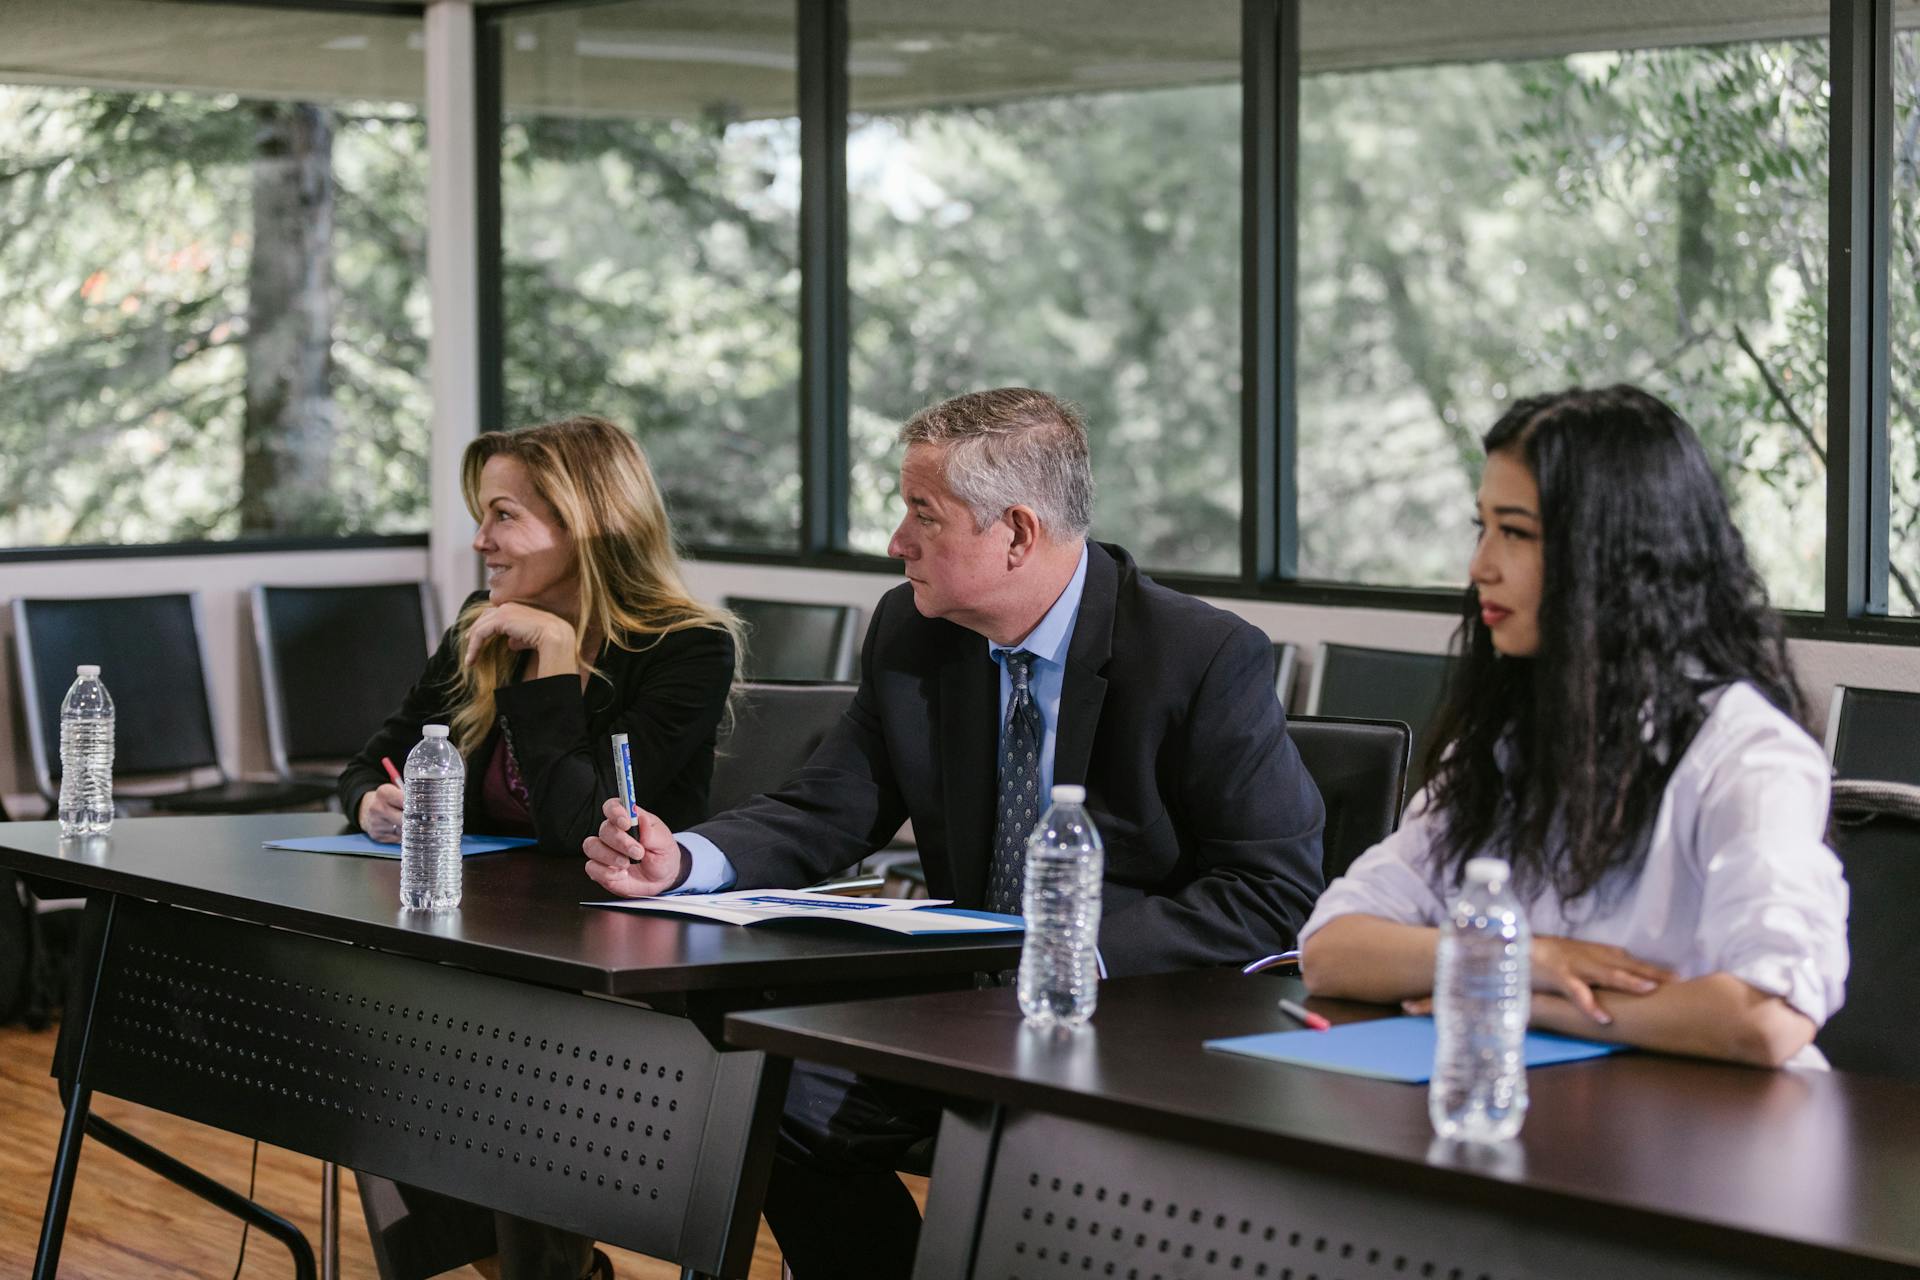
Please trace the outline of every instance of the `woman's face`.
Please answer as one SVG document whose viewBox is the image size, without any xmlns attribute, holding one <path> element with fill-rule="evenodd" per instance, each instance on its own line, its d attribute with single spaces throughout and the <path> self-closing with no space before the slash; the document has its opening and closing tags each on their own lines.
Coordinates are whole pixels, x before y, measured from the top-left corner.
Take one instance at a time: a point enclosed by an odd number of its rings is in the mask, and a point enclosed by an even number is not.
<svg viewBox="0 0 1920 1280">
<path fill-rule="evenodd" d="M 536 493 L 525 468 L 517 459 L 497 455 L 483 464 L 478 495 L 482 518 L 472 544 L 483 557 L 491 603 L 499 604 L 511 601 L 531 605 L 572 620 L 578 611 L 579 587 L 573 539 L 549 504 Z"/>
<path fill-rule="evenodd" d="M 1505 450 L 1489 454 L 1478 492 L 1476 523 L 1479 533 L 1469 569 L 1470 581 L 1477 590 L 1482 622 L 1488 627 L 1496 651 L 1511 657 L 1532 657 L 1539 651 L 1539 610 L 1543 576 L 1542 529 L 1538 486 L 1529 468 L 1520 458 Z"/>
</svg>

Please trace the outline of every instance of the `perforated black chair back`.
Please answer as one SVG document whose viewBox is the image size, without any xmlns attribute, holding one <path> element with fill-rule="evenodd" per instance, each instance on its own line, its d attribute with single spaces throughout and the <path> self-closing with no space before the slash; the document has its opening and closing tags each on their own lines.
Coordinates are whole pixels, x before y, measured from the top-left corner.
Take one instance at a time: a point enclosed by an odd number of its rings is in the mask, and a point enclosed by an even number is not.
<svg viewBox="0 0 1920 1280">
<path fill-rule="evenodd" d="M 425 583 L 404 582 L 345 586 L 256 586 L 251 590 L 254 634 L 266 711 L 270 755 L 282 776 L 289 776 L 300 763 L 343 761 L 358 752 L 419 678 L 438 632 L 432 595 Z"/>
<path fill-rule="evenodd" d="M 1296 644 L 1289 642 L 1274 642 L 1273 647 L 1275 662 L 1275 691 L 1284 707 L 1291 707 L 1293 703 L 1292 688 L 1297 674 L 1299 650 Z"/>
<path fill-rule="evenodd" d="M 1841 858 L 1850 892 L 1848 935 L 1851 963 L 1844 1006 L 1822 1029 L 1815 1042 L 1836 1068 L 1899 1077 L 1920 1083 L 1920 1035 L 1915 1034 L 1913 1015 L 1920 1002 L 1920 875 L 1920 822 L 1885 814 L 1855 824 L 1836 819 L 1830 838 Z"/>
<path fill-rule="evenodd" d="M 1454 660 L 1446 654 L 1417 653 L 1349 645 L 1322 643 L 1317 649 L 1303 711 L 1309 715 L 1400 721 L 1410 727 L 1413 736 L 1409 786 L 1416 790 L 1424 781 L 1418 762 L 1427 745 L 1427 735 L 1442 703 Z"/>
<path fill-rule="evenodd" d="M 1328 882 L 1342 874 L 1360 854 L 1398 828 L 1406 793 L 1412 737 L 1407 724 L 1392 721 L 1319 717 L 1289 716 L 1288 733 L 1321 794 L 1327 814 L 1323 838 L 1323 870 Z"/>
<path fill-rule="evenodd" d="M 745 685 L 735 703 L 733 725 L 717 746 L 709 803 L 711 813 L 722 813 L 762 793 L 776 789 L 803 765 L 845 713 L 857 686 L 846 683 L 798 684 L 750 684 Z"/>
<path fill-rule="evenodd" d="M 859 610 L 851 605 L 783 601 L 728 596 L 723 603 L 746 624 L 747 636 L 743 678 L 752 681 L 791 681 L 848 682 L 856 677 Z"/>
<path fill-rule="evenodd" d="M 13 603 L 16 644 L 30 748 L 38 785 L 50 801 L 58 795 L 59 707 L 80 663 L 97 663 L 115 705 L 115 780 L 181 778 L 180 789 L 149 792 L 141 797 L 158 809 L 195 813 L 254 812 L 318 803 L 333 790 L 325 783 L 229 779 L 221 763 L 197 594 L 178 594 L 60 600 L 16 599 Z M 194 786 L 194 771 L 213 771 L 219 780 L 207 786 Z M 132 794 L 119 790 L 116 801 Z"/>
<path fill-rule="evenodd" d="M 17 653 L 32 762 L 39 787 L 50 799 L 58 793 L 59 708 L 80 664 L 97 664 L 115 705 L 115 774 L 120 775 L 177 773 L 219 767 L 219 754 L 208 690 L 198 595 L 180 594 L 78 599 L 16 599 L 13 603 Z"/>
<path fill-rule="evenodd" d="M 1920 786 L 1920 693 L 1837 686 L 1829 709 L 1826 748 L 1836 774 L 1843 778 L 1891 781 Z"/>
</svg>

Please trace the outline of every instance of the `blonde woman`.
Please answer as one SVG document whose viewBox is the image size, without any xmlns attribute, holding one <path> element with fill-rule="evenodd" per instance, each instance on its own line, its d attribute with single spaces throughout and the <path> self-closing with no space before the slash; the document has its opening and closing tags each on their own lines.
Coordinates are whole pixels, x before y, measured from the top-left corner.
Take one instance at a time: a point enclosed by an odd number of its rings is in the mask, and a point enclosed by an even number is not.
<svg viewBox="0 0 1920 1280">
<path fill-rule="evenodd" d="M 345 813 L 377 841 L 399 841 L 403 795 L 385 774 L 383 756 L 401 765 L 427 723 L 447 723 L 467 765 L 466 830 L 536 836 L 542 849 L 573 854 L 600 823 L 600 800 L 616 792 L 608 747 L 612 733 L 629 734 L 637 799 L 683 826 L 706 818 L 715 738 L 732 683 L 737 650 L 735 620 L 692 599 L 684 584 L 659 491 L 643 453 L 631 436 L 603 418 L 580 416 L 516 431 L 483 433 L 467 447 L 462 464 L 462 492 L 479 526 L 472 545 L 485 561 L 487 589 L 470 597 L 405 701 L 344 770 L 338 789 Z"/>
<path fill-rule="evenodd" d="M 462 492 L 479 526 L 472 545 L 485 561 L 487 589 L 471 596 L 402 705 L 343 771 L 339 788 L 344 810 L 373 839 L 398 842 L 402 793 L 386 776 L 382 757 L 402 763 L 427 723 L 446 723 L 467 764 L 466 830 L 536 836 L 543 849 L 573 854 L 600 823 L 599 800 L 615 791 L 608 742 L 613 733 L 629 734 L 637 797 L 678 815 L 683 826 L 706 818 L 716 734 L 734 676 L 737 630 L 732 616 L 694 601 L 683 582 L 659 490 L 642 451 L 631 437 L 607 420 L 584 415 L 517 431 L 484 433 L 467 446 L 462 465 Z M 381 1208 L 383 1246 L 395 1273 L 422 1277 L 472 1260 L 484 1275 L 509 1280 L 563 1280 L 612 1274 L 606 1257 L 580 1236 L 402 1184 L 396 1188 L 408 1225 Z M 431 1240 L 419 1258 L 392 1253 L 398 1239 Z M 381 1180 L 361 1174 L 361 1191 Z"/>
</svg>

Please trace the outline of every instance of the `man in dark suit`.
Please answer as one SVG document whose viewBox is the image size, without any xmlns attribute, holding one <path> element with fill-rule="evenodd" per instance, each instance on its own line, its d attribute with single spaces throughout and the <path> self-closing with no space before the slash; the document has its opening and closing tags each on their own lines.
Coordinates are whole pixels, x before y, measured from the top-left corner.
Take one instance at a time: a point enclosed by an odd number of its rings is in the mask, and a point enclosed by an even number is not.
<svg viewBox="0 0 1920 1280">
<path fill-rule="evenodd" d="M 610 800 L 601 833 L 585 842 L 588 875 L 615 895 L 804 885 L 853 865 L 911 819 L 932 894 L 971 907 L 1019 910 L 1020 855 L 1051 783 L 1081 783 L 1106 850 L 1100 951 L 1109 976 L 1228 964 L 1291 946 L 1321 887 L 1322 802 L 1287 735 L 1272 683 L 1271 642 L 1243 619 L 1151 582 L 1118 547 L 1088 542 L 1092 488 L 1085 429 L 1072 409 L 1042 392 L 1012 388 L 965 395 L 922 412 L 905 426 L 901 492 L 908 509 L 888 548 L 909 579 L 879 603 L 865 639 L 862 682 L 843 721 L 782 789 L 678 834 L 644 811 L 630 837 L 623 805 Z M 905 1147 L 932 1130 L 939 1103 L 923 1094 L 798 1064 L 765 1209 L 798 1280 L 908 1275 L 919 1216 L 892 1170 Z"/>
</svg>

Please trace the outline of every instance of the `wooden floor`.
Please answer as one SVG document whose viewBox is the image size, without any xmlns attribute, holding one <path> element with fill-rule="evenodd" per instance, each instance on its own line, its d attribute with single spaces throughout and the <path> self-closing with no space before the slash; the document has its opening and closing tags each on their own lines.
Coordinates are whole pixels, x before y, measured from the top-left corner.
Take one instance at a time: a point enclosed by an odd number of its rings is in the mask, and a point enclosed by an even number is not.
<svg viewBox="0 0 1920 1280">
<path fill-rule="evenodd" d="M 61 1258 L 61 1280 L 169 1280 L 176 1277 L 224 1280 L 234 1274 L 242 1228 L 236 1220 L 104 1147 L 89 1143 L 83 1151 Z M 0 1276 L 26 1276 L 31 1269 L 62 1112 L 48 1068 L 56 1032 L 0 1026 Z M 234 1188 L 245 1191 L 253 1143 L 234 1135 L 112 1098 L 95 1097 L 96 1112 Z M 320 1166 L 309 1158 L 261 1144 L 255 1200 L 298 1225 L 319 1255 Z M 350 1173 L 342 1172 L 341 1280 L 378 1280 Z M 294 1274 L 287 1252 L 277 1242 L 254 1231 L 248 1240 L 242 1277 L 270 1280 Z M 678 1267 L 610 1248 L 619 1280 L 678 1280 Z M 763 1222 L 752 1265 L 751 1280 L 779 1280 L 778 1256 Z M 465 1267 L 452 1275 L 470 1280 L 480 1273 Z M 924 1184 L 910 1178 L 917 1196 L 924 1198 Z"/>
</svg>

